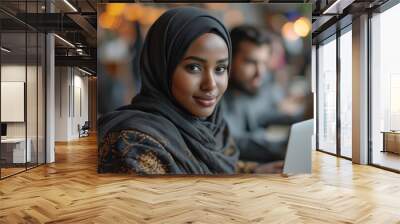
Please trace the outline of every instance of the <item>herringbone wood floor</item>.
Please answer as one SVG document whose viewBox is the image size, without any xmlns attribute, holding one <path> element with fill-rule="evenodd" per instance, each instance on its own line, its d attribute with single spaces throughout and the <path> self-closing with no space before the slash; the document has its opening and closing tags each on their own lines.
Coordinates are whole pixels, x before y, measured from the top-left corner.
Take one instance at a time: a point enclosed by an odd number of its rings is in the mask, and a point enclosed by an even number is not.
<svg viewBox="0 0 400 224">
<path fill-rule="evenodd" d="M 124 175 L 100 175 L 96 173 L 96 158 L 97 150 L 95 138 L 91 137 L 67 144 L 58 144 L 56 150 L 57 163 L 40 167 L 7 179 L 0 181 L 0 223 L 178 223 L 374 223 L 400 223 L 400 175 L 368 166 L 351 165 L 351 162 L 318 152 L 313 153 L 313 174 L 288 177 L 276 175 L 222 177 L 165 177 L 149 178 Z"/>
</svg>

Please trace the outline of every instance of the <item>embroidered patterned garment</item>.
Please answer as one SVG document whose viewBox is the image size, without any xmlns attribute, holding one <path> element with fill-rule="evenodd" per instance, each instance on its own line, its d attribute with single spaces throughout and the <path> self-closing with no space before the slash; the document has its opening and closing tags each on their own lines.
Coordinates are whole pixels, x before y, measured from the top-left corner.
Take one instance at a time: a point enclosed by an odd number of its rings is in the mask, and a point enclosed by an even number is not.
<svg viewBox="0 0 400 224">
<path fill-rule="evenodd" d="M 125 130 L 118 133 L 114 132 L 107 135 L 104 140 L 100 145 L 99 165 L 98 168 L 100 173 L 109 172 L 120 172 L 127 173 L 131 172 L 141 174 L 164 174 L 168 172 L 166 163 L 162 161 L 158 158 L 157 151 L 165 150 L 161 143 L 146 134 L 133 130 Z"/>
<path fill-rule="evenodd" d="M 120 132 L 110 132 L 100 143 L 98 166 L 98 172 L 103 173 L 111 172 L 116 173 L 150 174 L 164 174 L 171 173 L 169 162 L 174 161 L 171 155 L 168 155 L 168 160 L 162 160 L 163 155 L 158 152 L 165 152 L 165 145 L 164 145 L 152 137 L 144 133 L 134 130 L 124 130 Z M 236 153 L 236 148 L 232 143 L 232 147 L 225 148 L 224 154 L 228 156 Z M 243 172 L 252 172 L 248 169 L 242 167 L 246 165 L 242 162 L 237 164 L 236 171 Z M 191 152 L 187 152 L 188 156 L 192 156 Z"/>
</svg>

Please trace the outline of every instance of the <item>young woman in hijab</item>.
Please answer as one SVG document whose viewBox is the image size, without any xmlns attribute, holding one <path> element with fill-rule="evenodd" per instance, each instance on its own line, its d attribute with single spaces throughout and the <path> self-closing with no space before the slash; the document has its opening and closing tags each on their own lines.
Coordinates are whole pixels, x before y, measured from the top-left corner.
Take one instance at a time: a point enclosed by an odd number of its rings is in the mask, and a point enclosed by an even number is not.
<svg viewBox="0 0 400 224">
<path fill-rule="evenodd" d="M 141 92 L 133 99 L 132 103 L 100 118 L 99 123 L 99 150 L 98 169 L 99 173 L 108 172 L 132 172 L 138 174 L 230 174 L 234 173 L 239 153 L 234 144 L 221 113 L 219 102 L 227 87 L 229 67 L 231 60 L 231 43 L 228 31 L 220 21 L 200 9 L 184 7 L 172 9 L 163 14 L 152 26 L 148 33 L 141 53 L 140 68 L 143 83 Z"/>
</svg>

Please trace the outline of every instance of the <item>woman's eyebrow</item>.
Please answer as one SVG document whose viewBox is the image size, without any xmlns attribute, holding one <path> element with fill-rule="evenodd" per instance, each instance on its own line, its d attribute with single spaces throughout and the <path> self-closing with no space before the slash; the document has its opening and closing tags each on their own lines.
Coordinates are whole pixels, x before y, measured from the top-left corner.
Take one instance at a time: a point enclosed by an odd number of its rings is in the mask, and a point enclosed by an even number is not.
<svg viewBox="0 0 400 224">
<path fill-rule="evenodd" d="M 189 56 L 183 59 L 184 60 L 195 60 L 205 63 L 207 62 L 207 60 L 196 56 Z"/>
<path fill-rule="evenodd" d="M 203 63 L 206 63 L 207 61 L 208 60 L 195 56 L 189 56 L 183 59 L 184 60 L 195 60 L 199 61 Z M 223 58 L 225 59 L 221 59 L 216 62 L 218 63 L 223 63 L 228 61 L 228 58 Z"/>
<path fill-rule="evenodd" d="M 223 58 L 225 59 L 221 59 L 217 61 L 217 63 L 221 63 L 228 62 L 228 58 Z"/>
</svg>

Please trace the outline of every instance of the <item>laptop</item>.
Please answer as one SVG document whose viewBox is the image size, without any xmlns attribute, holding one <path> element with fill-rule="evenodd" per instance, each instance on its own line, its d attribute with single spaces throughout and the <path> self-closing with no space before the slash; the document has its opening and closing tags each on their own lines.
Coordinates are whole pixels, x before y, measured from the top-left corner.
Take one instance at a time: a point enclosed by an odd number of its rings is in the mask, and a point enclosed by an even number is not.
<svg viewBox="0 0 400 224">
<path fill-rule="evenodd" d="M 283 174 L 289 175 L 292 174 L 311 174 L 311 158 L 312 146 L 313 124 L 313 119 L 308 120 L 296 123 L 291 126 L 289 140 L 287 147 L 284 163 Z"/>
</svg>

